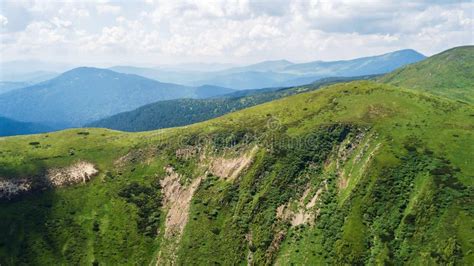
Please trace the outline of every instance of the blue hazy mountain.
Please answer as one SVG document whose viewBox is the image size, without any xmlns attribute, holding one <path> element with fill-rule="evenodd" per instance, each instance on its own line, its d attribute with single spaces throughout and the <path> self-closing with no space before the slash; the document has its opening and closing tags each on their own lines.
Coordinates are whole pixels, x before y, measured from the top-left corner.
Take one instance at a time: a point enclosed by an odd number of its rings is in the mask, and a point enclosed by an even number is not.
<svg viewBox="0 0 474 266">
<path fill-rule="evenodd" d="M 22 122 L 0 116 L 0 136 L 25 135 L 23 134 L 33 134 L 51 131 L 52 128 L 38 123 Z"/>
<path fill-rule="evenodd" d="M 358 59 L 335 61 L 317 61 L 306 63 L 290 65 L 284 68 L 283 72 L 288 73 L 293 73 L 299 75 L 322 76 L 356 76 L 372 74 L 380 74 L 387 73 L 402 66 L 420 61 L 426 58 L 425 56 L 411 49 L 407 49 L 376 56 L 357 58 Z"/>
<path fill-rule="evenodd" d="M 0 81 L 0 94 L 2 94 L 10 91 L 28 86 L 30 84 L 26 82 L 18 82 L 4 81 Z"/>
<path fill-rule="evenodd" d="M 242 90 L 233 92 L 225 95 L 204 99 L 180 99 L 161 101 L 142 106 L 134 110 L 117 114 L 85 125 L 87 127 L 100 127 L 125 131 L 144 131 L 170 127 L 183 126 L 203 121 L 221 116 L 227 113 L 232 112 L 256 105 L 292 95 L 317 89 L 324 86 L 340 82 L 346 82 L 356 80 L 376 78 L 373 76 L 361 76 L 359 77 L 342 77 L 324 78 L 311 84 L 301 87 L 277 88 L 278 87 L 250 90 Z"/>
<path fill-rule="evenodd" d="M 0 95 L 0 115 L 8 117 L 16 120 L 42 123 L 60 128 L 77 126 L 121 112 L 132 110 L 143 105 L 161 100 L 167 100 L 181 98 L 203 98 L 231 92 L 230 89 L 213 86 L 202 87 L 198 88 L 160 82 L 135 75 L 118 73 L 107 69 L 81 67 L 66 72 L 55 78 L 35 85 L 11 91 Z"/>
<path fill-rule="evenodd" d="M 242 90 L 269 87 L 296 86 L 310 83 L 322 78 L 338 76 L 358 76 L 388 73 L 399 67 L 403 66 L 423 60 L 425 56 L 411 49 L 407 49 L 379 55 L 348 60 L 332 61 L 317 61 L 296 64 L 286 60 L 282 60 L 266 61 L 250 65 L 230 68 L 218 71 L 208 71 L 204 68 L 199 71 L 177 71 L 176 69 L 158 68 L 142 68 L 126 66 L 119 66 L 111 68 L 112 70 L 123 73 L 137 74 L 148 78 L 162 81 L 191 86 L 198 86 L 206 84 L 225 87 Z"/>
</svg>

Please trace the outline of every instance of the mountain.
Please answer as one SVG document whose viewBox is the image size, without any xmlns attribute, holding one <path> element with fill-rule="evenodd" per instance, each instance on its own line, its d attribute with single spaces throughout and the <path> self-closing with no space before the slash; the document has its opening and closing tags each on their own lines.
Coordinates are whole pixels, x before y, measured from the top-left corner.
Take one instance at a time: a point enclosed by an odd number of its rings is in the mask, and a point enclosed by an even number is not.
<svg viewBox="0 0 474 266">
<path fill-rule="evenodd" d="M 248 72 L 250 71 L 269 72 L 278 72 L 284 69 L 289 66 L 295 64 L 287 60 L 270 60 L 268 61 L 264 61 L 259 63 L 248 65 L 247 66 L 230 68 L 222 71 L 226 73 Z"/>
<path fill-rule="evenodd" d="M 290 65 L 283 70 L 288 73 L 293 73 L 301 75 L 322 76 L 355 76 L 387 73 L 402 66 L 420 61 L 427 57 L 411 49 L 407 49 L 370 57 L 364 57 L 350 60 L 332 61 L 327 62 L 323 61 L 317 61 L 306 63 Z"/>
<path fill-rule="evenodd" d="M 317 89 L 321 87 L 340 82 L 371 78 L 366 76 L 361 77 L 345 78 L 327 78 L 303 87 L 281 88 L 272 88 L 253 90 L 246 90 L 238 91 L 214 98 L 208 99 L 181 99 L 161 101 L 143 106 L 131 111 L 117 114 L 85 125 L 87 127 L 99 127 L 133 132 L 188 125 L 224 115 L 224 114 L 295 94 Z"/>
<path fill-rule="evenodd" d="M 34 134 L 51 131 L 53 129 L 42 124 L 34 123 L 22 122 L 10 119 L 4 117 L 0 117 L 0 137 L 3 136 L 24 135 L 25 134 Z"/>
<path fill-rule="evenodd" d="M 206 84 L 210 84 L 224 87 L 228 87 L 239 90 L 254 89 L 269 87 L 277 87 L 285 81 L 294 77 L 292 74 L 276 72 L 247 71 L 243 72 L 227 73 L 227 71 L 224 71 L 220 73 L 214 73 L 213 77 L 208 77 L 197 80 L 191 82 L 195 85 Z"/>
<path fill-rule="evenodd" d="M 201 85 L 203 86 L 196 87 L 195 90 L 195 97 L 200 99 L 212 97 L 216 97 L 234 92 L 236 90 L 223 87 L 216 86 L 210 85 Z"/>
<path fill-rule="evenodd" d="M 81 67 L 64 73 L 57 77 L 48 81 L 28 87 L 16 90 L 0 95 L 0 114 L 16 120 L 36 122 L 47 124 L 62 124 L 61 128 L 73 126 L 77 126 L 121 112 L 131 110 L 143 105 L 160 100 L 183 98 L 207 97 L 229 92 L 229 89 L 214 87 L 205 87 L 197 88 L 159 82 L 135 75 L 123 74 L 104 69 Z"/>
<path fill-rule="evenodd" d="M 368 81 L 359 81 L 334 85 L 318 90 L 291 96 L 188 127 L 138 133 L 125 133 L 100 129 L 74 129 L 49 134 L 1 139 L 0 152 L 1 197 L 0 210 L 0 264 L 130 264 L 179 265 L 220 263 L 224 265 L 239 264 L 354 265 L 386 263 L 418 265 L 452 264 L 471 265 L 474 261 L 472 220 L 473 174 L 472 153 L 467 147 L 474 145 L 472 112 L 471 106 L 421 92 Z"/>
<path fill-rule="evenodd" d="M 12 61 L 0 62 L 0 81 L 5 82 L 5 81 L 14 82 L 26 82 L 32 84 L 42 82 L 50 79 L 56 76 L 60 73 L 73 68 L 69 64 L 53 62 L 48 62 L 37 60 L 18 60 Z"/>
<path fill-rule="evenodd" d="M 205 78 L 212 77 L 214 74 L 210 71 L 205 71 L 205 69 L 200 71 L 196 70 L 177 69 L 173 67 L 167 68 L 162 67 L 158 68 L 137 67 L 131 66 L 115 66 L 108 69 L 121 73 L 133 74 L 160 81 L 165 82 L 180 84 L 190 86 L 195 86 L 194 81 Z M 208 83 L 203 83 L 201 84 L 197 84 L 197 86 L 205 85 Z M 215 84 L 209 84 L 212 85 L 217 85 Z"/>
<path fill-rule="evenodd" d="M 20 88 L 25 87 L 29 85 L 29 83 L 23 82 L 10 82 L 6 81 L 2 82 L 0 80 L 0 94 L 1 94 Z"/>
<path fill-rule="evenodd" d="M 46 134 L 0 138 L 0 265 L 67 265 L 71 264 L 114 265 L 132 264 L 147 265 L 234 265 L 238 264 L 259 265 L 472 265 L 474 261 L 473 223 L 474 165 L 473 105 L 421 90 L 365 80 L 339 83 L 265 103 L 196 124 L 147 132 L 131 133 L 91 128 L 70 129 Z M 445 75 L 446 92 L 456 83 L 457 75 Z M 471 58 L 465 55 L 458 62 Z"/>
<path fill-rule="evenodd" d="M 474 46 L 463 46 L 450 49 L 415 64 L 408 65 L 384 76 L 380 78 L 380 81 L 395 85 L 424 90 L 451 98 L 474 103 L 474 81 L 472 77 L 474 72 Z"/>
<path fill-rule="evenodd" d="M 141 68 L 122 66 L 113 67 L 112 70 L 124 73 L 135 74 L 158 80 L 191 86 L 198 86 L 208 84 L 242 90 L 247 89 L 255 89 L 269 87 L 281 87 L 298 86 L 310 83 L 322 78 L 329 77 L 342 77 L 359 76 L 379 74 L 384 74 L 404 65 L 414 63 L 424 59 L 425 56 L 413 50 L 407 49 L 381 55 L 359 58 L 351 60 L 333 61 L 326 62 L 322 61 L 317 61 L 306 63 L 297 64 L 284 60 L 266 61 L 246 66 L 229 68 L 224 70 L 216 71 L 207 71 L 203 69 L 200 71 L 177 71 L 176 69 L 156 68 Z"/>
<path fill-rule="evenodd" d="M 0 76 L 0 80 L 3 82 L 14 82 L 27 83 L 30 85 L 48 80 L 58 76 L 58 73 L 54 72 L 46 71 L 36 71 L 32 72 L 28 72 L 14 73 L 8 74 L 4 73 Z"/>
</svg>

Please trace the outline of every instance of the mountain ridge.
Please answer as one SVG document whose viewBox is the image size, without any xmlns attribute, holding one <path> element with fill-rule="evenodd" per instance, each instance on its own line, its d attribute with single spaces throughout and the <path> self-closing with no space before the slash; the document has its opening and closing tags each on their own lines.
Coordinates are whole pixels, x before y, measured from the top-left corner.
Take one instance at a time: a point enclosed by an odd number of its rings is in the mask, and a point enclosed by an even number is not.
<svg viewBox="0 0 474 266">
<path fill-rule="evenodd" d="M 205 87 L 197 88 L 168 83 L 164 83 L 131 74 L 124 74 L 105 69 L 86 67 L 81 67 L 66 72 L 55 78 L 25 88 L 17 89 L 0 95 L 0 114 L 18 120 L 35 122 L 64 123 L 74 126 L 80 126 L 85 123 L 119 112 L 133 109 L 140 106 L 157 100 L 164 99 L 207 97 L 229 92 L 231 89 L 215 87 Z"/>
<path fill-rule="evenodd" d="M 406 64 L 417 62 L 425 58 L 425 56 L 411 49 L 406 49 L 383 54 L 347 60 L 329 61 L 315 61 L 304 63 L 295 63 L 285 60 L 271 60 L 245 66 L 236 67 L 218 71 L 189 71 L 181 73 L 164 69 L 121 67 L 111 68 L 121 72 L 139 74 L 154 79 L 161 80 L 193 86 L 197 86 L 207 84 L 228 87 L 234 89 L 252 89 L 268 87 L 297 86 L 313 82 L 321 78 L 339 76 L 357 76 L 386 73 Z"/>
</svg>

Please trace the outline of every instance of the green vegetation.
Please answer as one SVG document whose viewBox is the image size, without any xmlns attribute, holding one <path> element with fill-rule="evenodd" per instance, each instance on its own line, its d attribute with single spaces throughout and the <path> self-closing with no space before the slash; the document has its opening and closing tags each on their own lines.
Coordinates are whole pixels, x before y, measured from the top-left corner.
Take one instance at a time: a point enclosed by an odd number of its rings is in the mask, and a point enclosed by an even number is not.
<svg viewBox="0 0 474 266">
<path fill-rule="evenodd" d="M 135 110 L 118 114 L 89 124 L 88 127 L 99 127 L 132 132 L 143 131 L 187 125 L 211 119 L 232 112 L 284 97 L 317 89 L 321 87 L 340 82 L 370 78 L 373 76 L 360 76 L 362 77 L 342 78 L 325 78 L 306 86 L 286 88 L 274 88 L 244 91 L 235 92 L 218 98 L 204 99 L 181 99 L 165 101 L 161 101 L 141 107 Z"/>
<path fill-rule="evenodd" d="M 421 89 L 447 97 L 464 101 L 474 104 L 474 82 L 473 78 L 474 68 L 474 46 L 464 46 L 448 50 L 417 63 L 411 64 L 394 71 L 380 78 L 380 81 L 388 83 L 393 85 L 416 89 Z"/>
<path fill-rule="evenodd" d="M 92 162 L 100 172 L 91 181 L 70 186 L 34 191 L 0 203 L 0 265 L 32 264 L 194 264 L 267 264 L 302 265 L 349 264 L 470 265 L 474 263 L 473 194 L 474 106 L 427 93 L 370 81 L 356 81 L 337 84 L 273 101 L 191 126 L 138 133 L 125 133 L 100 129 L 76 129 L 47 134 L 0 138 L 0 176 L 5 180 L 40 179 L 49 169 L 68 166 L 78 161 Z M 236 171 L 232 163 L 253 154 L 248 164 L 235 178 L 226 177 L 226 170 Z M 178 228 L 183 225 L 182 230 L 170 231 L 170 224 Z M 186 201 L 189 190 L 193 195 Z"/>
</svg>

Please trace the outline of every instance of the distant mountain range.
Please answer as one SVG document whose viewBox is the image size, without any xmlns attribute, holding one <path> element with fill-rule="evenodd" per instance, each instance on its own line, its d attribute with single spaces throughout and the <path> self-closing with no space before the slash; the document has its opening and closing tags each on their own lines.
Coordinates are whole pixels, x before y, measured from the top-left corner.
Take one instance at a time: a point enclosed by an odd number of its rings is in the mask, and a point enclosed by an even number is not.
<svg viewBox="0 0 474 266">
<path fill-rule="evenodd" d="M 221 101 L 197 101 L 189 100 L 167 102 L 166 108 L 162 106 L 152 108 L 164 112 L 169 109 L 172 114 L 162 114 L 158 119 L 155 113 L 153 120 L 127 125 L 120 121 L 112 123 L 108 117 L 135 109 L 156 102 L 187 98 L 192 99 L 219 98 L 223 96 L 228 99 L 275 91 L 279 88 L 285 88 L 303 85 L 329 77 L 344 77 L 363 76 L 386 73 L 399 67 L 422 60 L 425 56 L 413 50 L 402 50 L 386 54 L 349 60 L 328 62 L 320 61 L 298 64 L 285 60 L 267 61 L 241 67 L 224 67 L 228 65 L 209 64 L 210 69 L 206 69 L 206 65 L 185 65 L 172 67 L 146 68 L 119 66 L 108 69 L 81 67 L 58 74 L 52 71 L 68 67 L 64 65 L 54 65 L 48 68 L 45 63 L 31 62 L 31 67 L 24 67 L 26 72 L 21 72 L 24 62 L 14 62 L 6 64 L 12 68 L 1 75 L 2 80 L 9 77 L 18 81 L 3 81 L 0 85 L 0 115 L 15 120 L 43 124 L 53 129 L 61 129 L 71 127 L 77 127 L 107 118 L 108 124 L 97 123 L 92 125 L 109 127 L 132 131 L 182 125 L 197 122 L 277 98 L 283 95 L 279 92 L 270 96 L 248 97 L 244 103 Z M 139 112 L 151 114 L 150 107 Z M 46 70 L 34 70 L 42 65 Z M 215 108 L 208 112 L 205 106 Z M 171 104 L 183 105 L 170 108 Z M 254 91 L 262 88 L 269 88 L 261 91 Z"/>
<path fill-rule="evenodd" d="M 471 91 L 474 78 L 473 47 L 461 47 L 437 55 L 374 80 L 343 82 L 282 98 L 189 126 L 134 134 L 104 129 L 85 128 L 21 137 L 0 138 L 0 265 L 215 265 L 474 265 L 474 186 L 473 182 L 474 164 L 474 105 L 463 100 L 443 97 L 453 91 Z M 178 100 L 183 105 L 159 103 L 142 107 L 164 122 L 216 113 L 213 105 L 194 105 L 195 100 Z M 226 95 L 221 102 L 241 106 Z M 259 97 L 256 91 L 239 91 L 231 94 L 247 93 Z M 268 94 L 288 89 L 264 89 Z M 144 115 L 142 121 L 147 122 L 152 116 Z M 311 86 L 294 88 L 303 91 Z M 124 124 L 135 121 L 123 119 Z M 243 97 L 242 105 L 250 98 Z"/>
<path fill-rule="evenodd" d="M 178 71 L 160 68 L 141 68 L 126 66 L 120 66 L 112 67 L 111 69 L 118 72 L 134 74 L 166 82 L 170 82 L 192 86 L 197 86 L 205 84 L 209 84 L 237 89 L 252 89 L 268 87 L 293 86 L 304 85 L 325 77 L 341 77 L 358 76 L 387 73 L 407 64 L 415 63 L 427 57 L 411 49 L 407 49 L 381 55 L 359 58 L 351 60 L 331 61 L 316 61 L 298 64 L 285 60 L 267 61 L 242 67 L 235 67 L 218 71 Z"/>
<path fill-rule="evenodd" d="M 161 82 L 134 75 L 118 73 L 111 70 L 81 67 L 66 72 L 51 80 L 28 87 L 17 89 L 0 95 L 0 114 L 16 120 L 42 123 L 61 128 L 78 126 L 121 112 L 134 109 L 143 105 L 161 100 L 166 100 L 180 98 L 203 98 L 231 92 L 234 90 L 213 86 L 191 87 Z"/>
<path fill-rule="evenodd" d="M 3 117 L 0 116 L 0 136 L 9 136 L 16 135 L 33 134 L 47 132 L 52 130 L 52 128 L 38 123 L 22 122 Z"/>
<path fill-rule="evenodd" d="M 16 82 L 2 81 L 4 82 L 0 82 L 0 94 L 1 94 L 17 89 L 25 87 L 30 85 L 29 83 L 25 82 Z"/>
<path fill-rule="evenodd" d="M 181 99 L 161 101 L 143 106 L 131 111 L 120 113 L 104 119 L 85 125 L 85 127 L 96 127 L 135 132 L 188 125 L 221 116 L 225 114 L 288 96 L 317 89 L 321 87 L 340 82 L 345 82 L 357 80 L 374 78 L 370 76 L 358 76 L 360 77 L 342 78 L 324 78 L 317 82 L 301 87 L 279 88 L 270 88 L 254 90 L 246 90 L 238 91 L 211 99 Z"/>
<path fill-rule="evenodd" d="M 243 90 L 220 96 L 215 99 L 205 99 L 201 100 L 195 99 L 162 101 L 146 105 L 135 110 L 122 113 L 88 124 L 87 126 L 108 128 L 125 131 L 142 131 L 187 125 L 206 120 L 255 105 L 291 95 L 316 89 L 324 85 L 360 79 L 375 79 L 379 81 L 399 86 L 409 87 L 413 89 L 425 90 L 452 98 L 470 102 L 474 102 L 474 86 L 472 76 L 474 57 L 474 46 L 465 46 L 449 50 L 426 59 L 420 62 L 403 67 L 385 75 L 373 76 L 360 76 L 352 78 L 324 78 L 315 83 L 300 87 L 280 88 L 272 88 L 253 90 Z M 279 64 L 284 68 L 291 63 L 286 61 Z M 352 73 L 357 73 L 357 69 L 346 69 Z M 399 56 L 392 52 L 391 57 Z M 380 57 L 372 60 L 381 61 Z M 449 78 L 455 75 L 456 79 Z M 455 70 L 456 74 L 451 72 Z"/>
</svg>

